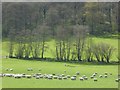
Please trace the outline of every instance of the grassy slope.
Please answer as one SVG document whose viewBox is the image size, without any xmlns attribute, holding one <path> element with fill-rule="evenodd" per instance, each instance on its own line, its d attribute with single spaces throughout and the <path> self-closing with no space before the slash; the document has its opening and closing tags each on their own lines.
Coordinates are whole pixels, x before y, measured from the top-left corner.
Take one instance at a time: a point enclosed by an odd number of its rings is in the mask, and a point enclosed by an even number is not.
<svg viewBox="0 0 120 90">
<path fill-rule="evenodd" d="M 27 73 L 28 74 L 37 73 L 39 72 L 43 74 L 50 74 L 54 73 L 56 74 L 60 74 L 64 73 L 64 70 L 66 70 L 66 74 L 74 75 L 77 71 L 80 71 L 81 75 L 85 75 L 89 77 L 91 76 L 92 73 L 97 72 L 99 73 L 97 74 L 104 74 L 104 72 L 109 72 L 113 73 L 113 75 L 108 77 L 109 78 L 98 79 L 98 82 L 94 82 L 93 80 L 89 78 L 89 80 L 87 81 L 83 81 L 83 82 L 77 79 L 76 81 L 66 80 L 61 80 L 63 81 L 57 80 L 47 80 L 43 79 L 37 80 L 35 78 L 29 79 L 21 79 L 7 78 L 3 78 L 3 87 L 11 88 L 15 87 L 16 88 L 22 88 L 20 87 L 26 88 L 24 87 L 33 88 L 54 88 L 52 87 L 59 88 L 69 88 L 67 87 L 73 88 L 77 87 L 84 88 L 117 88 L 118 86 L 115 80 L 117 76 L 117 65 L 88 65 L 72 64 L 68 64 L 73 67 L 66 67 L 65 68 L 64 63 L 56 62 L 50 62 L 32 61 L 23 60 L 9 59 L 3 59 L 3 72 L 6 73 L 10 73 L 12 72 L 10 71 L 5 71 L 6 68 L 12 68 L 15 70 L 11 73 Z M 28 68 L 31 67 L 33 68 L 33 71 L 27 71 L 27 67 Z M 41 68 L 42 71 L 37 71 Z M 12 80 L 12 84 L 11 82 Z"/>
</svg>

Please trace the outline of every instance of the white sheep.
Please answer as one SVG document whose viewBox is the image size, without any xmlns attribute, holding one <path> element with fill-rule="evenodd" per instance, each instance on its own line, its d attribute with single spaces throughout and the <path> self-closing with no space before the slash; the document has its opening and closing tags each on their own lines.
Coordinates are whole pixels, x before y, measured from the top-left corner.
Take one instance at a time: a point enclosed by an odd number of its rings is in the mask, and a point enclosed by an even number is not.
<svg viewBox="0 0 120 90">
<path fill-rule="evenodd" d="M 36 79 L 39 79 L 40 77 L 41 76 L 36 76 Z"/>
<path fill-rule="evenodd" d="M 119 79 L 115 79 L 116 82 L 119 82 Z"/>
<path fill-rule="evenodd" d="M 13 69 L 10 69 L 10 71 L 13 71 Z"/>
<path fill-rule="evenodd" d="M 99 74 L 99 78 L 102 78 L 104 76 L 100 75 Z"/>
<path fill-rule="evenodd" d="M 66 75 L 62 74 L 61 76 L 64 77 Z"/>
<path fill-rule="evenodd" d="M 57 79 L 59 77 L 57 76 L 53 76 L 54 79 Z"/>
<path fill-rule="evenodd" d="M 30 75 L 25 75 L 26 78 L 32 78 L 32 76 Z"/>
<path fill-rule="evenodd" d="M 80 72 L 76 72 L 76 75 L 80 75 Z"/>
<path fill-rule="evenodd" d="M 71 77 L 71 80 L 76 80 L 76 77 Z"/>
<path fill-rule="evenodd" d="M 62 77 L 59 76 L 58 79 L 61 80 L 62 80 Z"/>
<path fill-rule="evenodd" d="M 67 78 L 70 78 L 70 75 L 67 75 Z"/>
<path fill-rule="evenodd" d="M 109 76 L 105 75 L 103 76 L 106 78 Z"/>
<path fill-rule="evenodd" d="M 45 76 L 41 75 L 40 74 L 40 78 L 43 78 Z"/>
<path fill-rule="evenodd" d="M 73 75 L 73 77 L 77 77 L 77 75 Z"/>
<path fill-rule="evenodd" d="M 82 77 L 78 78 L 82 81 L 85 79 Z"/>
<path fill-rule="evenodd" d="M 94 81 L 98 81 L 97 78 L 94 78 Z"/>
<path fill-rule="evenodd" d="M 51 80 L 53 78 L 51 76 L 47 76 L 49 77 L 47 78 Z"/>
<path fill-rule="evenodd" d="M 105 72 L 105 75 L 108 75 L 108 72 Z"/>
<path fill-rule="evenodd" d="M 66 75 L 64 78 L 63 76 L 63 79 L 67 79 Z"/>
<path fill-rule="evenodd" d="M 89 77 L 92 79 L 95 77 L 93 76 Z"/>
<path fill-rule="evenodd" d="M 84 77 L 84 80 L 88 80 L 88 77 Z"/>
</svg>

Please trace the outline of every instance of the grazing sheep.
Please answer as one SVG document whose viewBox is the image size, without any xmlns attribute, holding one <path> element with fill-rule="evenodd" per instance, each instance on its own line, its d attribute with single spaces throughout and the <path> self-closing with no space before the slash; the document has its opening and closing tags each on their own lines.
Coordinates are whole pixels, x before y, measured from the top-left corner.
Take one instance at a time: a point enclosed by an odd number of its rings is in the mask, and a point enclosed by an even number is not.
<svg viewBox="0 0 120 90">
<path fill-rule="evenodd" d="M 22 75 L 20 74 L 16 74 L 15 73 L 14 78 L 18 78 L 16 79 L 21 78 L 22 78 Z"/>
<path fill-rule="evenodd" d="M 108 75 L 107 71 L 106 73 L 105 71 L 105 75 Z"/>
<path fill-rule="evenodd" d="M 36 79 L 40 79 L 40 76 L 36 76 Z"/>
<path fill-rule="evenodd" d="M 37 73 L 36 76 L 42 75 L 41 74 L 41 73 Z"/>
<path fill-rule="evenodd" d="M 104 76 L 100 75 L 99 74 L 99 78 L 102 78 Z"/>
<path fill-rule="evenodd" d="M 65 80 L 68 78 L 66 76 L 62 78 Z"/>
<path fill-rule="evenodd" d="M 47 76 L 49 77 L 47 78 L 51 80 L 53 78 L 51 76 Z"/>
<path fill-rule="evenodd" d="M 77 77 L 77 75 L 73 75 L 73 77 Z"/>
<path fill-rule="evenodd" d="M 57 76 L 53 76 L 54 79 L 57 79 L 59 77 Z"/>
<path fill-rule="evenodd" d="M 105 75 L 103 76 L 106 78 L 109 76 Z"/>
<path fill-rule="evenodd" d="M 67 75 L 67 78 L 70 78 L 70 75 Z"/>
<path fill-rule="evenodd" d="M 88 77 L 84 77 L 84 80 L 88 80 Z"/>
<path fill-rule="evenodd" d="M 32 68 L 28 68 L 27 71 L 33 71 L 33 69 Z"/>
<path fill-rule="evenodd" d="M 94 81 L 98 81 L 97 78 L 94 78 Z"/>
<path fill-rule="evenodd" d="M 71 77 L 71 80 L 76 80 L 76 77 Z"/>
<path fill-rule="evenodd" d="M 82 77 L 78 78 L 82 81 L 85 79 Z"/>
<path fill-rule="evenodd" d="M 112 73 L 109 74 L 112 75 Z"/>
<path fill-rule="evenodd" d="M 51 75 L 56 75 L 54 73 Z"/>
<path fill-rule="evenodd" d="M 96 75 L 94 72 L 93 76 L 95 77 Z"/>
<path fill-rule="evenodd" d="M 43 75 L 40 75 L 40 78 L 43 78 Z"/>
<path fill-rule="evenodd" d="M 14 75 L 10 74 L 5 74 L 6 77 L 12 77 Z"/>
<path fill-rule="evenodd" d="M 93 76 L 89 77 L 92 79 L 95 77 Z"/>
<path fill-rule="evenodd" d="M 58 77 L 59 80 L 62 80 L 62 77 Z"/>
<path fill-rule="evenodd" d="M 30 75 L 25 75 L 27 79 L 28 78 L 32 78 L 32 76 Z"/>
<path fill-rule="evenodd" d="M 66 75 L 62 74 L 61 76 L 64 77 Z"/>
<path fill-rule="evenodd" d="M 76 72 L 76 75 L 80 75 L 80 72 Z"/>
<path fill-rule="evenodd" d="M 97 72 L 93 73 L 96 74 L 97 74 Z"/>
<path fill-rule="evenodd" d="M 117 82 L 119 82 L 119 79 L 114 80 Z"/>
<path fill-rule="evenodd" d="M 44 75 L 44 78 L 47 79 L 48 79 L 48 75 Z"/>
<path fill-rule="evenodd" d="M 10 69 L 10 71 L 13 71 L 13 69 Z"/>
</svg>

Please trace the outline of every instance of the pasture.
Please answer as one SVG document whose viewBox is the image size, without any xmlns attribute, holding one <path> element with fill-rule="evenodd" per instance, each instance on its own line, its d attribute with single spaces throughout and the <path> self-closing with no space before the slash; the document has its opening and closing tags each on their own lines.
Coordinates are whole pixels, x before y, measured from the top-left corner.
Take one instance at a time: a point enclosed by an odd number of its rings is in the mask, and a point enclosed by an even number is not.
<svg viewBox="0 0 120 90">
<path fill-rule="evenodd" d="M 84 64 L 66 63 L 69 66 L 65 66 L 65 63 L 66 62 L 53 62 L 55 61 L 49 62 L 45 61 L 27 60 L 17 59 L 3 58 L 2 61 L 2 69 L 2 73 L 22 74 L 24 73 L 28 75 L 32 75 L 37 73 L 46 74 L 52 74 L 59 75 L 63 74 L 72 76 L 77 74 L 76 73 L 76 72 L 80 71 L 80 75 L 77 75 L 77 76 L 76 80 L 72 80 L 69 78 L 66 80 L 61 79 L 63 80 L 54 79 L 50 80 L 42 78 L 38 79 L 37 79 L 33 77 L 28 79 L 29 78 L 23 78 L 17 79 L 13 77 L 3 77 L 2 80 L 2 87 L 5 88 L 118 88 L 118 83 L 115 81 L 118 77 L 118 65 L 111 65 L 95 64 L 89 63 Z M 94 38 L 95 43 L 100 42 L 106 42 L 112 45 L 116 48 L 116 52 L 113 54 L 112 59 L 113 60 L 117 60 L 116 56 L 118 52 L 118 40 L 116 39 L 108 39 L 98 38 Z M 8 55 L 8 43 L 7 41 L 3 41 L 2 46 L 2 55 L 3 57 L 7 55 Z M 53 52 L 51 54 L 51 52 L 54 48 L 55 43 L 53 42 L 55 41 L 51 41 L 47 44 L 50 44 L 50 50 L 46 53 L 45 54 L 46 57 L 54 57 Z M 94 80 L 90 78 L 93 73 L 95 73 L 95 72 L 99 73 L 94 77 L 99 81 L 94 81 Z M 79 80 L 79 77 L 83 77 L 81 76 L 86 75 L 88 78 L 88 80 L 82 80 L 84 81 Z M 108 76 L 106 79 L 104 76 L 106 71 L 107 73 L 108 71 Z M 29 71 L 26 69 L 31 68 L 33 69 L 33 71 Z M 99 75 L 103 75 L 103 78 L 99 78 Z M 8 70 L 10 69 L 11 68 L 14 70 L 12 71 Z M 6 70 L 7 68 L 9 69 L 7 70 Z M 112 73 L 112 75 L 109 74 Z"/>
<path fill-rule="evenodd" d="M 118 83 L 114 81 L 117 77 L 118 73 L 118 69 L 117 65 L 88 65 L 74 64 L 66 63 L 70 66 L 64 66 L 64 63 L 60 62 L 54 62 L 36 61 L 20 60 L 14 59 L 3 59 L 2 65 L 3 67 L 3 73 L 8 73 L 21 74 L 23 73 L 32 75 L 36 73 L 47 74 L 63 74 L 72 76 L 76 74 L 77 71 L 81 72 L 80 73 L 80 75 L 78 75 L 76 80 L 66 79 L 68 80 L 60 80 L 56 79 L 51 80 L 45 79 L 39 79 L 33 78 L 29 79 L 25 78 L 20 79 L 16 79 L 13 77 L 3 77 L 2 80 L 2 87 L 5 88 L 26 88 L 24 87 L 31 88 L 109 88 L 116 88 L 118 87 Z M 99 74 L 94 77 L 98 78 L 98 81 L 92 81 L 94 80 L 89 77 L 95 72 L 96 72 Z M 108 75 L 108 77 L 106 78 L 99 78 L 99 75 L 104 75 L 105 72 L 112 73 L 112 75 Z M 84 75 L 86 75 L 88 78 L 88 80 L 80 81 L 79 78 L 80 77 Z M 28 68 L 32 67 L 33 71 L 27 71 Z M 12 71 L 8 70 L 8 71 L 5 70 L 8 68 L 12 68 L 14 70 Z M 41 71 L 38 70 L 41 69 Z M 64 71 L 65 69 L 66 73 Z"/>
</svg>

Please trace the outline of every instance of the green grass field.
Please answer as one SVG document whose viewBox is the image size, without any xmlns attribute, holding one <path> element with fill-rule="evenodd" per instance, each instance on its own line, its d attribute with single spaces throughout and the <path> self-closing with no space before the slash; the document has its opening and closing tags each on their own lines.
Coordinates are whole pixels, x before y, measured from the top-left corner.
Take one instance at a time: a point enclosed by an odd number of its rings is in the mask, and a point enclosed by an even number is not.
<svg viewBox="0 0 120 90">
<path fill-rule="evenodd" d="M 35 61 L 19 60 L 15 59 L 3 59 L 3 72 L 6 73 L 24 73 L 29 74 L 38 73 L 47 74 L 51 74 L 55 73 L 56 74 L 60 74 L 64 73 L 64 70 L 66 70 L 66 74 L 64 75 L 75 75 L 77 71 L 80 71 L 80 75 L 78 77 L 83 76 L 81 75 L 86 75 L 89 79 L 86 81 L 81 81 L 77 78 L 77 80 L 73 81 L 69 79 L 67 80 L 50 80 L 42 79 L 36 80 L 35 78 L 29 79 L 24 79 L 26 78 L 20 79 L 16 79 L 12 77 L 13 78 L 7 77 L 3 77 L 2 82 L 3 89 L 4 88 L 26 88 L 24 87 L 31 88 L 109 88 L 116 88 L 118 87 L 118 83 L 114 81 L 117 77 L 118 72 L 117 67 L 117 65 L 87 65 L 75 64 L 71 64 L 67 63 L 72 67 L 66 67 L 65 68 L 64 63 L 58 62 L 53 62 Z M 114 75 L 108 75 L 108 78 L 104 78 L 100 79 L 97 75 L 98 81 L 96 82 L 94 82 L 92 78 L 91 80 L 90 77 L 94 72 L 98 72 L 99 76 L 101 73 L 103 76 L 104 72 L 112 73 Z M 6 68 L 13 68 L 13 71 L 5 71 Z M 33 68 L 33 71 L 27 71 L 27 67 L 28 68 L 31 67 Z M 40 69 L 41 69 L 41 71 L 37 71 Z"/>
<path fill-rule="evenodd" d="M 18 79 L 7 77 L 3 77 L 2 80 L 2 87 L 5 88 L 118 88 L 118 83 L 114 81 L 117 77 L 118 73 L 118 65 L 105 65 L 83 64 L 78 64 L 66 63 L 71 66 L 70 67 L 66 67 L 64 66 L 64 62 L 48 62 L 42 61 L 28 60 L 10 59 L 9 58 L 7 59 L 3 58 L 2 61 L 2 72 L 5 73 L 21 73 L 32 74 L 36 73 L 49 74 L 55 73 L 56 74 L 60 74 L 64 73 L 64 70 L 66 70 L 66 74 L 64 75 L 68 75 L 68 74 L 72 76 L 73 75 L 78 71 L 80 72 L 80 74 L 75 81 L 69 80 L 71 79 L 65 80 L 50 80 L 42 79 L 36 80 L 35 78 L 27 79 L 26 78 Z M 110 44 L 114 46 L 116 49 L 115 53 L 113 55 L 112 60 L 117 60 L 116 55 L 117 57 L 118 49 L 118 40 L 116 39 L 108 39 L 98 38 L 94 38 L 95 42 L 105 42 Z M 8 43 L 7 41 L 3 41 L 2 44 L 2 56 L 4 56 L 8 55 Z M 98 72 L 98 74 L 96 77 L 98 78 L 98 81 L 96 82 L 94 82 L 92 78 L 91 80 L 90 77 L 94 72 Z M 101 74 L 103 75 L 105 72 L 112 73 L 112 75 L 108 75 L 108 78 L 101 78 L 101 79 L 97 76 Z M 79 77 L 83 75 L 86 75 L 88 78 L 88 80 L 84 81 L 80 81 L 78 78 Z M 50 50 L 44 55 L 47 57 L 54 57 Z M 54 41 L 52 41 L 49 43 L 52 51 L 53 47 L 54 49 Z M 7 68 L 13 68 L 13 71 L 8 71 L 4 70 Z M 33 68 L 33 71 L 27 71 L 27 67 L 28 68 L 31 67 Z M 40 69 L 41 69 L 41 71 L 37 71 Z"/>
</svg>

